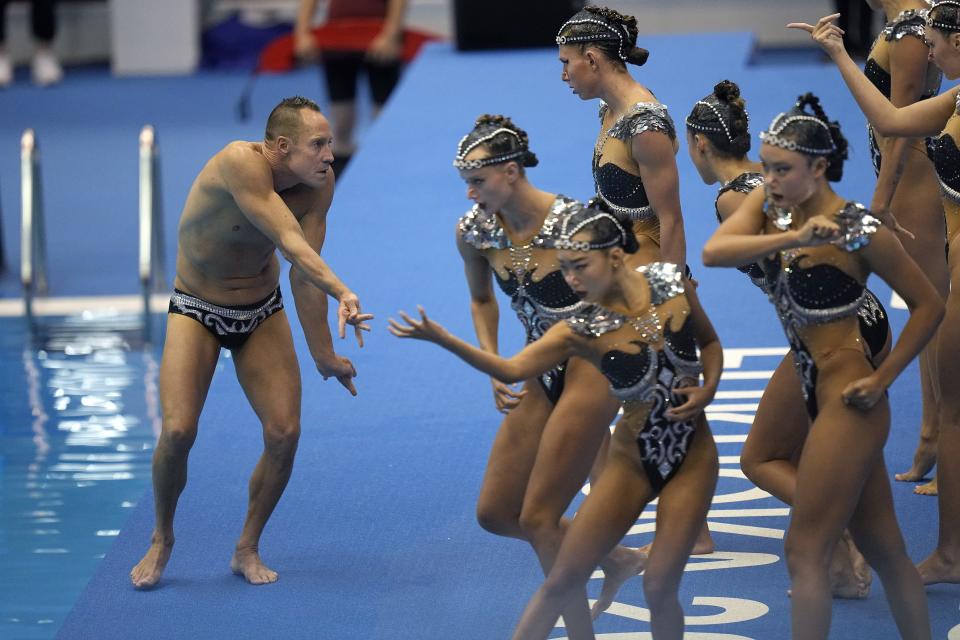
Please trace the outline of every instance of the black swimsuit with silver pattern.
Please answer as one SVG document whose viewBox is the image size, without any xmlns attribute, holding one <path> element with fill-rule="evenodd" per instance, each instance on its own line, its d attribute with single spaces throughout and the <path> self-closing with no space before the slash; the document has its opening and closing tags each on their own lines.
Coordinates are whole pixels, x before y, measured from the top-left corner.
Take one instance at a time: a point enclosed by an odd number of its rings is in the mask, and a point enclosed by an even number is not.
<svg viewBox="0 0 960 640">
<path fill-rule="evenodd" d="M 646 219 L 656 215 L 651 206 L 643 185 L 641 178 L 626 171 L 612 162 L 599 165 L 606 140 L 611 137 L 627 142 L 633 137 L 648 131 L 658 131 L 664 133 L 672 140 L 676 140 L 676 132 L 674 124 L 665 106 L 659 103 L 649 102 L 639 102 L 634 105 L 606 131 L 601 130 L 595 145 L 592 167 L 597 196 L 613 210 L 627 215 L 633 220 Z M 602 124 L 609 108 L 606 103 L 601 102 L 599 116 Z"/>
<path fill-rule="evenodd" d="M 715 211 L 718 223 L 723 223 L 719 210 L 719 199 L 725 193 L 732 191 L 743 194 L 749 194 L 755 189 L 763 185 L 764 180 L 762 174 L 755 172 L 744 172 L 720 187 L 715 203 Z M 738 270 L 747 275 L 753 284 L 763 289 L 764 285 L 764 273 L 761 265 L 755 262 L 745 265 L 737 266 Z"/>
<path fill-rule="evenodd" d="M 877 40 L 883 39 L 889 42 L 898 41 L 907 36 L 912 36 L 924 41 L 926 21 L 929 9 L 911 9 L 902 12 L 887 24 L 879 34 Z M 892 93 L 892 81 L 890 72 L 882 68 L 874 58 L 869 57 L 864 68 L 864 74 L 889 101 Z M 927 68 L 923 94 L 918 99 L 923 100 L 939 94 L 943 73 L 930 61 Z M 880 149 L 872 127 L 868 124 L 867 126 L 873 164 L 876 174 L 879 175 L 882 159 Z"/>
<path fill-rule="evenodd" d="M 807 256 L 796 250 L 780 251 L 774 258 L 764 258 L 763 264 L 766 275 L 766 288 L 768 296 L 775 307 L 794 355 L 796 368 L 801 380 L 803 393 L 811 420 L 816 418 L 818 411 L 816 395 L 817 366 L 810 352 L 800 337 L 799 329 L 806 326 L 824 324 L 856 315 L 862 318 L 861 308 L 867 299 L 867 291 L 863 284 L 834 265 L 822 263 L 807 267 L 802 264 Z M 853 252 L 867 245 L 881 222 L 858 203 L 848 201 L 835 220 L 841 226 L 842 236 L 835 244 L 846 252 Z"/>
<path fill-rule="evenodd" d="M 861 332 L 871 356 L 878 354 L 885 346 L 889 331 L 889 323 L 885 309 L 880 301 L 872 291 L 866 289 L 862 304 L 858 310 L 858 318 Z M 746 194 L 763 185 L 763 174 L 752 172 L 744 172 L 720 188 L 715 209 L 718 222 L 722 222 L 718 207 L 719 197 L 730 191 Z M 768 283 L 762 264 L 755 262 L 736 268 L 748 276 L 752 283 L 766 293 Z M 790 211 L 777 208 L 773 210 L 768 207 L 765 212 L 775 227 L 783 232 L 790 228 L 791 216 Z"/>
<path fill-rule="evenodd" d="M 584 304 L 568 285 L 559 269 L 551 271 L 535 282 L 532 278 L 538 266 L 531 262 L 533 249 L 549 251 L 553 248 L 559 220 L 583 205 L 559 194 L 551 205 L 550 210 L 540 230 L 530 243 L 519 247 L 511 243 L 497 217 L 476 205 L 460 219 L 459 228 L 464 241 L 481 251 L 505 251 L 510 253 L 512 268 L 508 269 L 508 276 L 504 279 L 494 268 L 495 279 L 503 292 L 511 298 L 511 306 L 524 327 L 527 345 L 538 339 L 554 324 L 581 308 Z M 565 363 L 539 376 L 539 381 L 550 400 L 555 404 L 563 390 Z"/>
<path fill-rule="evenodd" d="M 650 409 L 637 437 L 642 463 L 652 486 L 657 494 L 678 471 L 686 456 L 695 428 L 694 421 L 672 421 L 664 415 L 668 409 L 685 401 L 673 391 L 677 388 L 698 384 L 701 368 L 691 323 L 686 321 L 677 333 L 661 326 L 655 307 L 685 293 L 680 273 L 675 264 L 656 262 L 637 269 L 646 276 L 650 291 L 652 309 L 642 318 L 631 318 L 596 305 L 586 305 L 565 321 L 577 335 L 595 338 L 620 330 L 630 334 L 626 343 L 640 349 L 636 354 L 615 349 L 603 353 L 600 363 L 601 371 L 610 383 L 612 392 L 624 406 L 624 420 L 628 420 L 630 405 L 649 405 Z M 659 343 L 662 338 L 663 346 L 658 351 L 649 343 Z"/>
<path fill-rule="evenodd" d="M 928 155 L 935 168 L 942 194 L 954 203 L 960 204 L 960 152 L 954 139 L 949 133 L 943 132 L 939 136 L 927 138 L 926 143 Z M 960 115 L 960 92 L 957 92 L 955 115 Z"/>
</svg>

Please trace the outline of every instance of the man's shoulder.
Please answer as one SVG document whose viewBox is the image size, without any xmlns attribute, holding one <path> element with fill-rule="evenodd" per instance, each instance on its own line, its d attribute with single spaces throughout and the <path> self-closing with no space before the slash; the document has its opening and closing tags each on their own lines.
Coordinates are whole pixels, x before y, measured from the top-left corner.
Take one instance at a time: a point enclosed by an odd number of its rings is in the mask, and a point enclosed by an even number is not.
<svg viewBox="0 0 960 640">
<path fill-rule="evenodd" d="M 238 140 L 228 143 L 211 158 L 211 163 L 222 165 L 226 167 L 262 165 L 269 168 L 269 163 L 262 152 L 262 147 L 260 143 Z"/>
</svg>

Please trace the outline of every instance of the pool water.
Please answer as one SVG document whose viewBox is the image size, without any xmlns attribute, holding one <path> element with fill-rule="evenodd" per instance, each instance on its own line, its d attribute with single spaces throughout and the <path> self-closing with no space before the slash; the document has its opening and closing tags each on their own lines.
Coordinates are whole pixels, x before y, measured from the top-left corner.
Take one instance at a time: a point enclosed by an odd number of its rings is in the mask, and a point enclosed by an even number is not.
<svg viewBox="0 0 960 640">
<path fill-rule="evenodd" d="M 160 426 L 157 381 L 161 347 L 143 341 L 140 315 L 86 313 L 68 317 L 39 318 L 37 331 L 31 332 L 24 318 L 0 318 L 0 512 L 0 639 L 52 638 L 121 528 L 130 510 L 149 487 L 152 449 Z"/>
</svg>

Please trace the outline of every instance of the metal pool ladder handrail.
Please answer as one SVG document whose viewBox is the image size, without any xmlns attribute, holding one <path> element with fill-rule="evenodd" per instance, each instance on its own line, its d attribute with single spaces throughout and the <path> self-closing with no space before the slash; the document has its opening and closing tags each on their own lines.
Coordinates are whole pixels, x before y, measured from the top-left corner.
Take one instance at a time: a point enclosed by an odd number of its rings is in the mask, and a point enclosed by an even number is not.
<svg viewBox="0 0 960 640">
<path fill-rule="evenodd" d="M 145 331 L 149 334 L 151 293 L 165 289 L 165 277 L 163 235 L 163 224 L 160 181 L 159 152 L 155 130 L 152 125 L 145 125 L 141 130 L 139 138 L 139 275 L 142 289 Z"/>
<path fill-rule="evenodd" d="M 28 322 L 33 328 L 33 299 L 35 294 L 43 295 L 48 292 L 46 250 L 46 240 L 42 196 L 42 189 L 39 158 L 39 147 L 34 130 L 27 128 L 21 136 L 21 258 L 20 262 L 21 280 L 24 292 L 24 307 Z"/>
</svg>

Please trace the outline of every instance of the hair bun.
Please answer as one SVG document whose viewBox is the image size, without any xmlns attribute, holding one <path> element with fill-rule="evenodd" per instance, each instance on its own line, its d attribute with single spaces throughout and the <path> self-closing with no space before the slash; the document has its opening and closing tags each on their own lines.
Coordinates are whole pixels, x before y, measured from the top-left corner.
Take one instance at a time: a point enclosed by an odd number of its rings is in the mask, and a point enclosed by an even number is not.
<svg viewBox="0 0 960 640">
<path fill-rule="evenodd" d="M 722 80 L 714 86 L 714 93 L 720 102 L 731 103 L 735 100 L 740 97 L 740 89 L 736 84 L 728 80 Z"/>
<path fill-rule="evenodd" d="M 649 56 L 649 52 L 647 49 L 639 47 L 635 47 L 627 54 L 627 62 L 628 62 L 637 66 L 642 66 L 647 60 Z"/>
<path fill-rule="evenodd" d="M 507 123 L 510 123 L 509 118 L 502 115 L 487 114 L 483 114 L 476 119 L 475 126 L 478 127 L 491 125 L 499 127 L 503 126 Z"/>
</svg>

